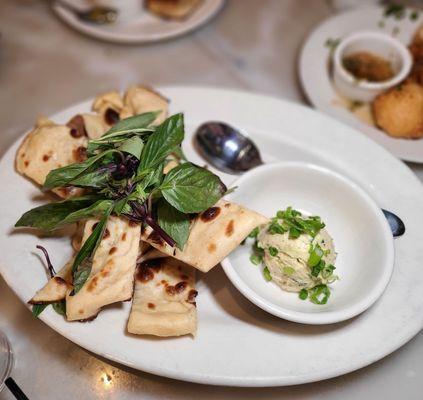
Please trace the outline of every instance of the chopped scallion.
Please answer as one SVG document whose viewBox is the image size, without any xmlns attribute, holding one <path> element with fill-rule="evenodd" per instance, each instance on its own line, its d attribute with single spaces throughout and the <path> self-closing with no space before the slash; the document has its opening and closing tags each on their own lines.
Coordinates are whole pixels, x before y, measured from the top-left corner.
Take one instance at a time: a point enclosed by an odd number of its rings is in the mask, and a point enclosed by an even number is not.
<svg viewBox="0 0 423 400">
<path fill-rule="evenodd" d="M 271 281 L 272 279 L 272 277 L 269 270 L 267 266 L 265 268 L 264 266 L 263 273 L 264 277 L 266 281 Z"/>
<path fill-rule="evenodd" d="M 324 253 L 322 249 L 319 245 L 320 244 L 316 244 L 313 248 L 313 245 L 310 249 L 310 255 L 307 263 L 309 267 L 313 267 L 319 264 L 319 263 L 322 258 Z"/>
<path fill-rule="evenodd" d="M 289 276 L 294 274 L 295 273 L 295 269 L 291 267 L 287 266 L 285 266 L 282 268 L 282 272 L 287 275 Z"/>
<path fill-rule="evenodd" d="M 305 290 L 303 287 L 299 293 L 299 298 L 302 300 L 306 300 L 308 296 L 308 292 L 306 288 Z"/>
<path fill-rule="evenodd" d="M 278 255 L 278 249 L 275 247 L 270 246 L 269 249 L 268 249 L 271 256 L 274 257 Z"/>
<path fill-rule="evenodd" d="M 326 304 L 330 296 L 330 291 L 327 285 L 322 284 L 316 286 L 309 291 L 310 293 L 310 301 L 314 303 L 315 304 L 322 305 Z"/>
<path fill-rule="evenodd" d="M 259 231 L 259 227 L 257 227 L 253 229 L 248 236 L 250 238 L 257 238 Z"/>
<path fill-rule="evenodd" d="M 263 257 L 260 255 L 255 253 L 250 256 L 250 260 L 252 264 L 257 265 L 261 264 L 263 260 Z"/>
</svg>

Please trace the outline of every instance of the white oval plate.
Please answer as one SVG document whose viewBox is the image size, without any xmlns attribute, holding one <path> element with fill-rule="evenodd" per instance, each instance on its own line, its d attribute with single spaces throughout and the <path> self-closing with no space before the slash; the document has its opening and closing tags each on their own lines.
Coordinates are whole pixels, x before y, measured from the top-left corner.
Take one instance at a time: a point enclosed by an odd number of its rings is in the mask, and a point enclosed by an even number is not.
<svg viewBox="0 0 423 400">
<path fill-rule="evenodd" d="M 326 40 L 341 38 L 359 30 L 370 30 L 392 34 L 398 27 L 398 34 L 394 36 L 408 46 L 414 33 L 423 21 L 423 12 L 420 12 L 419 17 L 415 22 L 408 19 L 409 11 L 407 11 L 407 17 L 398 21 L 391 17 L 387 19 L 383 17 L 384 7 L 360 8 L 333 16 L 321 23 L 307 38 L 302 48 L 299 60 L 299 73 L 302 86 L 308 98 L 314 107 L 348 124 L 383 146 L 393 154 L 406 161 L 423 163 L 423 139 L 415 140 L 395 139 L 374 127 L 362 121 L 343 106 L 339 104 L 338 96 L 333 87 L 328 67 L 329 50 L 325 45 Z M 381 20 L 385 21 L 385 26 L 381 29 L 378 24 Z"/>
<path fill-rule="evenodd" d="M 143 9 L 141 0 L 140 1 L 140 11 L 130 16 L 124 15 L 117 19 L 115 23 L 108 25 L 98 25 L 85 22 L 76 17 L 74 13 L 61 5 L 58 2 L 53 4 L 52 8 L 58 17 L 73 28 L 80 32 L 92 37 L 102 40 L 118 43 L 127 44 L 148 43 L 171 39 L 188 33 L 204 24 L 212 18 L 220 11 L 224 4 L 224 0 L 205 0 L 185 19 L 180 21 L 162 19 L 155 15 Z"/>
<path fill-rule="evenodd" d="M 197 338 L 158 339 L 129 336 L 125 332 L 130 302 L 107 308 L 91 323 L 69 323 L 49 308 L 40 316 L 42 320 L 62 335 L 90 351 L 125 365 L 159 375 L 200 383 L 236 386 L 274 386 L 298 384 L 337 376 L 365 366 L 391 353 L 412 338 L 423 326 L 423 297 L 420 290 L 423 286 L 421 231 L 423 224 L 423 186 L 408 168 L 379 146 L 353 129 L 331 118 L 305 107 L 274 98 L 227 90 L 192 88 L 161 88 L 162 93 L 171 100 L 171 113 L 185 111 L 187 138 L 183 145 L 188 158 L 200 165 L 204 163 L 192 148 L 191 141 L 194 130 L 206 120 L 223 120 L 249 133 L 259 145 L 266 162 L 283 160 L 303 161 L 325 166 L 347 176 L 364 189 L 380 206 L 398 214 L 404 221 L 408 232 L 395 242 L 395 266 L 391 281 L 382 297 L 367 311 L 354 319 L 336 325 L 308 326 L 285 321 L 270 315 L 252 304 L 233 287 L 220 267 L 198 277 L 198 304 L 199 327 Z M 13 224 L 23 212 L 40 203 L 40 193 L 31 183 L 16 174 L 12 166 L 19 140 L 8 151 L 0 162 L 0 180 L 2 191 L 0 198 L 0 228 L 2 235 L 0 258 L 0 271 L 8 284 L 25 303 L 46 281 L 46 275 L 41 262 L 33 252 L 40 241 L 49 249 L 54 265 L 61 266 L 72 252 L 67 238 L 38 238 L 32 233 L 11 233 Z M 64 122 L 76 114 L 89 111 L 91 102 L 87 101 L 71 107 L 53 116 L 54 121 Z M 228 186 L 235 177 L 221 174 Z"/>
<path fill-rule="evenodd" d="M 262 266 L 254 266 L 249 259 L 252 253 L 252 240 L 247 240 L 244 246 L 240 246 L 222 261 L 222 266 L 229 279 L 250 301 L 271 314 L 295 322 L 317 325 L 335 323 L 349 319 L 365 311 L 381 296 L 389 282 L 393 270 L 394 256 L 394 248 L 392 232 L 382 211 L 367 193 L 353 182 L 329 169 L 309 163 L 297 162 L 279 162 L 261 166 L 248 172 L 232 184 L 238 189 L 227 196 L 228 200 L 241 204 L 270 218 L 276 215 L 277 211 L 291 206 L 307 215 L 319 215 L 325 223 L 329 234 L 332 236 L 337 254 L 335 273 L 341 278 L 330 286 L 331 294 L 327 304 L 319 305 L 299 299 L 298 293 L 291 293 L 282 290 L 275 284 L 264 279 Z"/>
</svg>

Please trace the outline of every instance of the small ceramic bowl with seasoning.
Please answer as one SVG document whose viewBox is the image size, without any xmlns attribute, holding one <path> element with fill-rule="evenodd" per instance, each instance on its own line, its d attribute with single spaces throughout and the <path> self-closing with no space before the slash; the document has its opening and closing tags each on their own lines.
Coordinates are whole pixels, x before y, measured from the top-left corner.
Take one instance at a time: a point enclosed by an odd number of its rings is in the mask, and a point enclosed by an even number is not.
<svg viewBox="0 0 423 400">
<path fill-rule="evenodd" d="M 341 95 L 353 101 L 370 102 L 379 94 L 397 85 L 406 78 L 410 71 L 412 64 L 412 57 L 405 45 L 395 38 L 387 34 L 371 31 L 360 31 L 348 36 L 341 41 L 333 53 L 333 77 L 336 88 Z"/>
</svg>

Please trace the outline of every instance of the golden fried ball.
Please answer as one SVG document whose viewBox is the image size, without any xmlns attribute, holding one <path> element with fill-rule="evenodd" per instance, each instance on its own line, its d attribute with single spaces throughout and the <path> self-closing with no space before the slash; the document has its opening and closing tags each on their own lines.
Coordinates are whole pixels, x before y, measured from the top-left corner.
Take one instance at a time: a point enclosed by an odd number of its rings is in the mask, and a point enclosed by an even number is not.
<svg viewBox="0 0 423 400">
<path fill-rule="evenodd" d="M 423 137 L 423 87 L 416 83 L 411 81 L 407 81 L 399 86 L 392 89 L 378 96 L 373 103 L 373 113 L 377 126 L 390 135 L 397 138 L 414 139 Z"/>
<path fill-rule="evenodd" d="M 423 23 L 417 30 L 414 35 L 412 42 L 412 44 L 423 45 Z"/>
<path fill-rule="evenodd" d="M 422 57 L 421 61 L 416 61 L 413 65 L 409 78 L 410 79 L 418 83 L 423 86 L 423 59 Z"/>
</svg>

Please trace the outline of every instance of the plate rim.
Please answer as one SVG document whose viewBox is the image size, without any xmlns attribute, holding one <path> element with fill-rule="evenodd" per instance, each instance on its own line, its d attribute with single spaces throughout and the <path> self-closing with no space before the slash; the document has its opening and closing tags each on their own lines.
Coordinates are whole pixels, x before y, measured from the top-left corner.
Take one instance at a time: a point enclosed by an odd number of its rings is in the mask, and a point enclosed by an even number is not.
<svg viewBox="0 0 423 400">
<path fill-rule="evenodd" d="M 97 351 L 84 344 L 81 339 L 72 337 L 58 327 L 44 315 L 40 315 L 43 321 L 58 333 L 87 350 L 131 368 L 138 369 L 150 373 L 175 379 L 204 384 L 250 387 L 284 386 L 318 381 L 342 375 L 367 366 L 391 353 L 406 343 L 423 328 L 423 320 L 405 333 L 383 351 L 373 354 L 365 360 L 353 365 L 329 368 L 322 373 L 306 374 L 293 377 L 286 376 L 250 378 L 232 377 L 210 374 L 206 376 L 200 373 L 188 376 L 173 370 L 147 366 L 139 367 L 124 358 L 118 357 L 103 350 Z M 276 101 L 281 105 L 300 108 L 309 113 L 317 113 L 320 117 L 341 125 L 346 125 L 331 117 L 318 112 L 303 105 L 272 96 L 256 94 L 240 90 L 185 86 L 164 86 L 157 89 L 166 93 L 174 91 L 197 93 L 213 93 L 220 96 L 224 93 L 229 96 L 237 96 L 248 97 L 253 101 L 268 100 Z M 419 189 L 423 195 L 423 187 L 418 179 L 408 167 L 390 154 L 377 143 L 372 143 L 381 150 L 396 163 L 398 167 L 408 174 L 419 185 Z M 79 107 L 92 101 L 93 98 L 74 104 L 53 114 L 52 118 L 73 108 Z M 21 140 L 22 134 L 3 155 L 0 161 L 4 159 L 11 149 L 18 145 Z M 9 283 L 7 278 L 2 274 L 4 279 L 21 301 L 25 302 L 25 299 L 21 297 Z M 355 128 L 348 127 L 349 131 Z"/>
</svg>

